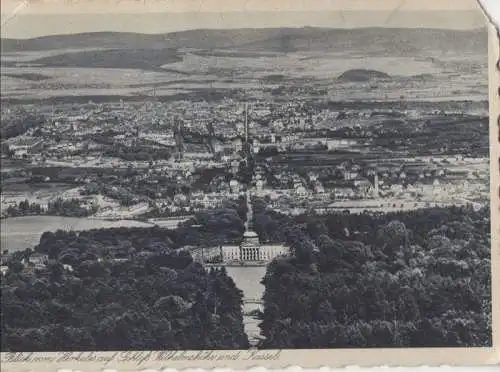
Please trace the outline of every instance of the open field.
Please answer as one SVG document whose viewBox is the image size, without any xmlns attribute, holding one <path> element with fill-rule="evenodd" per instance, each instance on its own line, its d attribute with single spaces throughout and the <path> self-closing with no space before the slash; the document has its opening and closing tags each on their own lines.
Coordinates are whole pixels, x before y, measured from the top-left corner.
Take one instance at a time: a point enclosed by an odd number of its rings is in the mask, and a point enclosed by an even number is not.
<svg viewBox="0 0 500 372">
<path fill-rule="evenodd" d="M 486 47 L 483 42 L 483 29 L 454 33 L 441 30 L 400 31 L 400 38 L 395 38 L 395 33 L 380 29 L 341 30 L 305 28 L 296 30 L 282 29 L 203 31 L 191 31 L 162 35 L 117 34 L 109 33 L 52 37 L 27 40 L 2 40 L 2 95 L 4 99 L 28 100 L 67 96 L 77 100 L 81 97 L 118 96 L 132 99 L 138 96 L 151 96 L 154 87 L 156 95 L 178 99 L 185 95 L 203 96 L 203 92 L 217 90 L 230 97 L 236 89 L 246 90 L 249 97 L 257 91 L 260 95 L 275 96 L 295 86 L 311 92 L 315 98 L 327 96 L 334 100 L 357 99 L 379 99 L 452 100 L 458 96 L 472 100 L 483 100 L 487 96 Z M 371 69 L 389 76 L 382 81 L 357 83 L 337 80 L 348 69 Z M 366 40 L 383 40 L 385 43 L 373 43 Z"/>
</svg>

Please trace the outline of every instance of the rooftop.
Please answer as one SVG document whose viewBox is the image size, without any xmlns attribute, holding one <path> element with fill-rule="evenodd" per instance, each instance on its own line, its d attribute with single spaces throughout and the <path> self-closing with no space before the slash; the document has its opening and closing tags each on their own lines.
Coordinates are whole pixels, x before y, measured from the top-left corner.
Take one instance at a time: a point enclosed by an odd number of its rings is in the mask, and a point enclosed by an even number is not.
<svg viewBox="0 0 500 372">
<path fill-rule="evenodd" d="M 243 235 L 244 238 L 258 238 L 258 235 L 253 231 L 245 231 Z"/>
</svg>

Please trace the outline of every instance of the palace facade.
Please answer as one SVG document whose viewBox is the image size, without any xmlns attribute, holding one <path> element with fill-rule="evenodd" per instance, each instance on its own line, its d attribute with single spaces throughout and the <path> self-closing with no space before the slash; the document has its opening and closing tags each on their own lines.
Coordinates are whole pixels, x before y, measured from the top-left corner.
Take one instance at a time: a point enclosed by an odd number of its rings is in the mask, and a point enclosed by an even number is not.
<svg viewBox="0 0 500 372">
<path fill-rule="evenodd" d="M 243 236 L 242 242 L 238 245 L 229 245 L 220 247 L 222 262 L 226 263 L 249 262 L 268 262 L 279 256 L 284 256 L 289 254 L 289 249 L 287 246 L 279 244 L 260 244 L 259 239 L 256 233 L 252 231 L 246 231 Z"/>
<path fill-rule="evenodd" d="M 289 255 L 289 247 L 281 244 L 261 244 L 257 233 L 250 229 L 250 224 L 253 218 L 253 214 L 251 205 L 249 192 L 247 190 L 247 217 L 245 225 L 245 231 L 239 245 L 224 245 L 216 247 L 186 247 L 185 249 L 190 251 L 191 254 L 196 261 L 204 263 L 221 263 L 225 264 L 248 263 L 266 263 L 279 256 L 284 256 Z"/>
</svg>

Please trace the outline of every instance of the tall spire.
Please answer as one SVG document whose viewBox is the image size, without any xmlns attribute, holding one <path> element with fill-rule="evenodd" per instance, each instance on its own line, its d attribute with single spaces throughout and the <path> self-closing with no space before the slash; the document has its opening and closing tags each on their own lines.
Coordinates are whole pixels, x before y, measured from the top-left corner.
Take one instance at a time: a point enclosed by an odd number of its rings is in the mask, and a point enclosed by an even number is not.
<svg viewBox="0 0 500 372">
<path fill-rule="evenodd" d="M 177 155 L 179 159 L 183 158 L 184 149 L 183 128 L 182 122 L 175 116 L 173 116 L 172 119 L 172 124 L 175 137 L 176 144 L 177 150 Z"/>
</svg>

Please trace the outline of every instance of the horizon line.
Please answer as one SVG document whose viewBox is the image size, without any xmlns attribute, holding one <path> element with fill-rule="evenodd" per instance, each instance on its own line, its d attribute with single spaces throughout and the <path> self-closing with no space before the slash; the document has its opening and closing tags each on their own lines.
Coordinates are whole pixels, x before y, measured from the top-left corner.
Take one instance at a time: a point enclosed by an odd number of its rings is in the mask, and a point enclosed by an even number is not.
<svg viewBox="0 0 500 372">
<path fill-rule="evenodd" d="M 57 33 L 31 37 L 8 37 L 0 36 L 0 40 L 33 40 L 54 37 L 81 36 L 86 35 L 109 34 L 124 34 L 148 36 L 158 36 L 175 34 L 196 31 L 223 31 L 246 30 L 266 30 L 289 29 L 293 30 L 306 29 L 331 30 L 363 30 L 378 29 L 395 30 L 399 29 L 404 30 L 429 30 L 455 32 L 475 32 L 482 31 L 487 32 L 487 28 L 486 25 L 464 29 L 450 28 L 445 28 L 426 26 L 415 27 L 407 26 L 373 26 L 351 27 L 341 27 L 337 26 L 333 27 L 319 26 L 280 26 L 272 27 L 268 26 L 256 27 L 247 27 L 209 28 L 205 27 L 199 28 L 190 28 L 182 30 L 159 32 L 146 32 L 124 31 L 116 31 L 112 30 L 106 31 L 88 31 L 69 33 Z"/>
<path fill-rule="evenodd" d="M 488 20 L 479 9 L 470 9 L 457 10 L 452 13 L 448 11 L 423 9 L 415 10 L 398 9 L 396 12 L 383 9 L 370 11 L 365 10 L 323 11 L 312 10 L 300 11 L 290 9 L 283 11 L 262 11 L 188 12 L 176 12 L 132 13 L 128 12 L 63 14 L 59 13 L 36 14 L 20 12 L 14 16 L 8 17 L 7 13 L 2 13 L 1 37 L 15 39 L 32 39 L 38 37 L 77 33 L 100 32 L 134 32 L 146 34 L 160 34 L 200 29 L 227 29 L 252 28 L 256 29 L 269 28 L 295 28 L 307 26 L 321 28 L 355 29 L 376 27 L 390 29 L 398 28 L 403 29 L 420 28 L 424 29 L 471 30 L 485 26 Z"/>
</svg>

